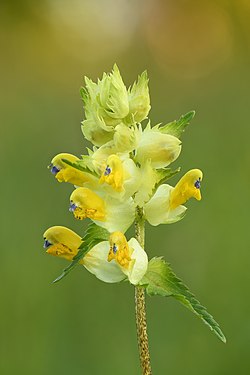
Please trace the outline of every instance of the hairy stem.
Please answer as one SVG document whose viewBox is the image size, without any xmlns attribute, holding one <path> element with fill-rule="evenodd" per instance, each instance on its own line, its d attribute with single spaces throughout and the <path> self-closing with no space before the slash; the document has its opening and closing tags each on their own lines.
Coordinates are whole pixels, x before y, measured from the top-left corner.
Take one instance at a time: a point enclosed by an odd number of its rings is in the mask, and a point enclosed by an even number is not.
<svg viewBox="0 0 250 375">
<path fill-rule="evenodd" d="M 137 337 L 139 352 L 140 362 L 142 371 L 142 375 L 152 375 L 149 350 L 147 330 L 146 312 L 145 299 L 145 292 L 144 288 L 139 286 L 135 286 L 135 305 L 136 319 L 137 333 Z M 145 227 L 142 210 L 137 206 L 137 217 L 135 223 L 135 237 L 140 244 L 144 249 Z"/>
</svg>

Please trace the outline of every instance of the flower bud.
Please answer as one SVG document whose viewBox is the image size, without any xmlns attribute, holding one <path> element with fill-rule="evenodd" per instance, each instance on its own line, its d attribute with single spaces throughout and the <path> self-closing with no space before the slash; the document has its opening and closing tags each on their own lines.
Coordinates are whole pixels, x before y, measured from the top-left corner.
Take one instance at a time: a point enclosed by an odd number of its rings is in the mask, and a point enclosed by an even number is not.
<svg viewBox="0 0 250 375">
<path fill-rule="evenodd" d="M 108 74 L 104 73 L 102 79 L 95 83 L 86 77 L 85 78 L 86 87 L 81 89 L 81 95 L 84 103 L 85 113 L 85 119 L 82 123 L 82 129 L 84 136 L 96 146 L 101 146 L 113 138 L 116 127 L 127 127 L 135 124 L 146 118 L 150 109 L 150 103 L 147 73 L 143 73 L 134 84 L 131 89 L 127 90 L 124 84 L 117 65 L 114 65 L 112 72 Z M 119 128 L 118 134 L 121 130 Z M 123 129 L 123 133 L 126 131 Z"/>
<path fill-rule="evenodd" d="M 136 122 L 140 122 L 145 119 L 146 119 L 151 108 L 150 103 L 148 84 L 147 72 L 145 70 L 138 78 L 138 82 L 135 82 L 132 87 L 129 91 L 129 108 L 130 116 L 132 117 L 133 121 L 132 123 Z"/>
<path fill-rule="evenodd" d="M 85 138 L 91 142 L 96 146 L 101 146 L 106 143 L 112 140 L 114 133 L 113 128 L 107 129 L 109 130 L 104 129 L 105 124 L 104 121 L 99 118 L 97 118 L 97 116 L 96 112 L 93 112 L 93 115 L 89 116 L 87 119 L 82 121 L 82 124 L 81 129 L 83 134 Z"/>
<path fill-rule="evenodd" d="M 86 118 L 82 124 L 82 129 L 84 136 L 94 144 L 100 146 L 112 139 L 115 127 L 123 121 L 121 120 L 128 115 L 129 111 L 128 95 L 126 87 L 123 82 L 118 68 L 115 64 L 112 73 L 108 74 L 104 73 L 103 78 L 96 83 L 85 77 L 86 88 L 81 89 L 81 93 L 84 104 Z"/>
<path fill-rule="evenodd" d="M 101 92 L 100 97 L 105 97 L 107 103 L 103 103 L 103 107 L 107 106 L 106 107 L 106 112 L 111 118 L 116 119 L 123 119 L 128 115 L 129 111 L 128 95 L 126 87 L 124 84 L 117 65 L 114 64 L 113 71 L 106 80 L 107 81 L 109 77 L 109 84 L 104 85 L 103 90 L 105 90 L 104 95 Z"/>
<path fill-rule="evenodd" d="M 143 133 L 141 138 L 139 142 L 136 154 L 136 160 L 141 164 L 145 163 L 149 158 L 151 161 L 151 163 L 154 168 L 162 168 L 168 166 L 172 162 L 177 159 L 180 153 L 181 149 L 181 141 L 177 138 L 173 136 L 167 134 L 163 134 L 157 130 L 146 129 Z"/>
<path fill-rule="evenodd" d="M 118 152 L 130 152 L 136 148 L 138 141 L 139 135 L 139 131 L 137 127 L 136 126 L 132 126 L 131 128 L 123 124 L 118 124 L 115 129 L 114 140 L 114 144 Z"/>
</svg>

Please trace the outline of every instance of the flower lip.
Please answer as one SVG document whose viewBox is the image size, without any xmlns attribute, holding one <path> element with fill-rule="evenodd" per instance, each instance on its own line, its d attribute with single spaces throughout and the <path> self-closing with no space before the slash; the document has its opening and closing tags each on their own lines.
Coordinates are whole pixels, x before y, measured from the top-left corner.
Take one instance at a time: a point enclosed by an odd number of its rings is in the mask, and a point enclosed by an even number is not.
<svg viewBox="0 0 250 375">
<path fill-rule="evenodd" d="M 53 243 L 51 243 L 46 239 L 45 239 L 43 247 L 46 249 L 50 247 L 52 244 Z"/>
<path fill-rule="evenodd" d="M 77 207 L 77 205 L 75 203 L 71 202 L 70 203 L 69 210 L 70 212 L 74 212 Z"/>
<path fill-rule="evenodd" d="M 57 166 L 52 165 L 51 166 L 51 172 L 54 176 L 55 175 L 61 170 L 56 167 Z"/>
<path fill-rule="evenodd" d="M 202 188 L 201 187 L 201 179 L 199 176 L 199 179 L 195 181 L 194 186 L 198 189 Z"/>
</svg>

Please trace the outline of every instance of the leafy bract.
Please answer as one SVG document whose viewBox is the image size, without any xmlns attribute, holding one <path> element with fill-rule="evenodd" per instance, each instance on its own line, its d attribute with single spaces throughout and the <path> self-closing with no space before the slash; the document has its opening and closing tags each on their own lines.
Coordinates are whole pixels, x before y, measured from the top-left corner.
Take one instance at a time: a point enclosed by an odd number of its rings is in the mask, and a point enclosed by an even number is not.
<svg viewBox="0 0 250 375">
<path fill-rule="evenodd" d="M 176 120 L 165 125 L 159 127 L 159 129 L 162 133 L 167 134 L 169 134 L 178 138 L 179 138 L 189 124 L 192 119 L 193 119 L 195 115 L 195 111 L 191 111 L 186 114 L 181 116 L 179 120 Z"/>
<path fill-rule="evenodd" d="M 176 170 L 175 168 L 174 170 L 168 167 L 164 167 L 166 168 L 161 168 L 156 170 L 157 176 L 157 183 L 155 187 L 155 191 L 157 188 L 157 187 L 164 183 L 172 177 L 176 175 L 176 174 L 180 172 L 180 168 L 179 166 Z"/>
<path fill-rule="evenodd" d="M 72 162 L 66 159 L 62 159 L 63 162 L 69 165 L 74 168 L 86 173 L 88 173 L 96 177 L 98 177 L 97 173 L 93 170 L 95 169 L 91 167 L 90 163 L 87 163 L 87 161 L 83 159 L 75 162 Z M 87 160 L 87 155 L 86 158 Z"/>
<path fill-rule="evenodd" d="M 100 242 L 109 240 L 110 233 L 105 229 L 96 225 L 97 224 L 91 223 L 87 228 L 85 235 L 82 239 L 82 243 L 79 247 L 79 251 L 78 252 L 73 259 L 69 266 L 64 269 L 61 275 L 54 280 L 53 283 L 55 283 L 59 281 L 69 274 L 69 272 L 73 270 L 77 265 L 82 258 L 96 245 Z"/>
<path fill-rule="evenodd" d="M 180 302 L 191 311 L 196 315 L 217 335 L 219 339 L 225 343 L 226 339 L 218 324 L 214 319 L 213 316 L 208 313 L 205 307 L 203 307 L 193 294 L 189 290 L 185 284 L 175 275 L 169 264 L 165 262 L 162 258 L 156 257 L 149 261 L 147 273 L 144 276 L 140 283 L 140 284 L 146 288 L 147 293 L 151 296 L 155 295 L 166 296 L 166 297 L 171 296 Z"/>
</svg>

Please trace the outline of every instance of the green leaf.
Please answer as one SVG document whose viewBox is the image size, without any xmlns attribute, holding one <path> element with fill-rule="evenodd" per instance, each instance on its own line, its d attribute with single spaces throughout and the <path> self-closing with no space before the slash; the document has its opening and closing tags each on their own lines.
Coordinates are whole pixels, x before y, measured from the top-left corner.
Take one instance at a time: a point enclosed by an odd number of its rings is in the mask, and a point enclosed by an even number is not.
<svg viewBox="0 0 250 375">
<path fill-rule="evenodd" d="M 69 165 L 74 168 L 84 172 L 87 173 L 88 173 L 96 177 L 98 177 L 97 173 L 93 170 L 95 169 L 91 169 L 90 165 L 87 165 L 87 161 L 83 159 L 75 162 L 72 162 L 66 159 L 62 159 L 63 162 Z M 87 156 L 86 157 L 87 159 Z"/>
<path fill-rule="evenodd" d="M 170 168 L 166 167 L 166 168 L 157 169 L 156 171 L 157 175 L 157 184 L 155 186 L 155 190 L 162 184 L 172 177 L 176 175 L 176 174 L 180 172 L 180 167 L 174 170 L 173 170 Z"/>
<path fill-rule="evenodd" d="M 218 324 L 214 319 L 200 303 L 196 298 L 189 290 L 187 286 L 175 275 L 169 264 L 165 262 L 162 258 L 156 257 L 151 259 L 149 263 L 147 272 L 139 284 L 146 288 L 147 293 L 151 296 L 155 295 L 166 296 L 171 296 L 180 302 L 191 311 L 201 319 L 205 324 L 209 326 L 212 331 L 217 335 L 219 339 L 225 343 L 226 339 Z"/>
<path fill-rule="evenodd" d="M 160 131 L 165 134 L 169 134 L 179 138 L 189 124 L 192 119 L 193 119 L 195 115 L 195 111 L 191 111 L 186 114 L 181 116 L 179 120 L 176 120 L 165 125 L 160 127 L 159 128 Z"/>
<path fill-rule="evenodd" d="M 88 93 L 85 87 L 81 87 L 80 90 L 80 95 L 84 103 L 88 100 Z"/>
<path fill-rule="evenodd" d="M 105 229 L 100 227 L 93 223 L 91 223 L 87 228 L 85 235 L 82 239 L 82 241 L 83 241 L 79 247 L 79 251 L 78 252 L 73 259 L 69 266 L 65 268 L 60 276 L 56 278 L 53 282 L 54 283 L 58 282 L 71 272 L 78 264 L 80 260 L 84 258 L 84 257 L 94 246 L 103 241 L 105 241 L 109 240 L 110 233 Z"/>
</svg>

